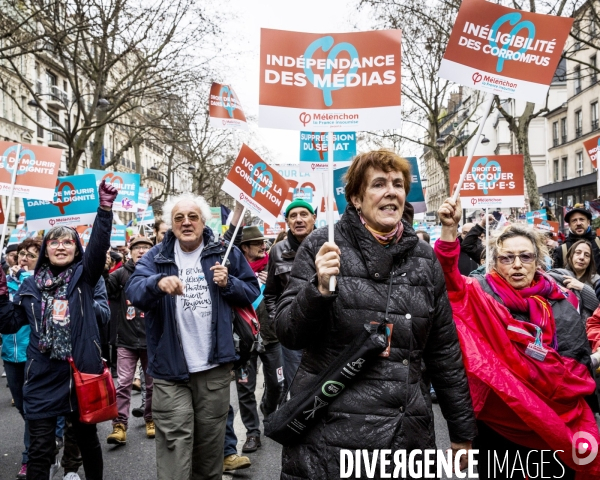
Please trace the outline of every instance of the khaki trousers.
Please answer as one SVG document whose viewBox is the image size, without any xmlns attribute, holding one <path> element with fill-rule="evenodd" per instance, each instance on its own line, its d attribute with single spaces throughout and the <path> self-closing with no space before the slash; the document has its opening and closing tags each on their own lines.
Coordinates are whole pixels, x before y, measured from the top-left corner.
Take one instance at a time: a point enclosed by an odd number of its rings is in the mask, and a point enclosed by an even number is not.
<svg viewBox="0 0 600 480">
<path fill-rule="evenodd" d="M 156 429 L 157 480 L 222 480 L 224 438 L 230 398 L 230 388 L 232 363 L 222 365 L 206 371 L 190 374 L 190 382 L 180 383 L 154 379 L 154 387 L 152 411 Z"/>
</svg>

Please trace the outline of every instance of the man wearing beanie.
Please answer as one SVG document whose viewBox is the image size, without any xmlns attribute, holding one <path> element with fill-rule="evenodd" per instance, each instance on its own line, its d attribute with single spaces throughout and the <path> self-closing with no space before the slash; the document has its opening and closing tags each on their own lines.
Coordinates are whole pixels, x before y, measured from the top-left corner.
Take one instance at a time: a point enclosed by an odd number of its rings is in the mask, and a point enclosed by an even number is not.
<svg viewBox="0 0 600 480">
<path fill-rule="evenodd" d="M 285 216 L 288 227 L 287 238 L 275 244 L 269 253 L 268 274 L 264 293 L 264 297 L 269 319 L 269 323 L 273 323 L 278 302 L 281 296 L 286 289 L 296 253 L 303 240 L 313 231 L 316 219 L 315 211 L 309 203 L 301 199 L 296 199 L 286 208 Z M 282 345 L 283 361 L 283 372 L 287 389 L 292 381 L 298 368 L 303 351 L 290 350 Z"/>
</svg>

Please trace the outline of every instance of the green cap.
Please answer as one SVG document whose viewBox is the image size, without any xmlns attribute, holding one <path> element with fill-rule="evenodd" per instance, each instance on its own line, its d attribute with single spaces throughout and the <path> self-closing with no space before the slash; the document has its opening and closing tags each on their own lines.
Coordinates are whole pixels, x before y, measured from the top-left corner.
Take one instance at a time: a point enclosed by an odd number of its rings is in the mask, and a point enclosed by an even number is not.
<svg viewBox="0 0 600 480">
<path fill-rule="evenodd" d="M 306 201 L 302 199 L 296 199 L 290 203 L 286 209 L 285 214 L 286 218 L 292 209 L 300 207 L 303 208 L 307 209 L 311 214 L 314 214 L 314 210 L 312 206 Z"/>
</svg>

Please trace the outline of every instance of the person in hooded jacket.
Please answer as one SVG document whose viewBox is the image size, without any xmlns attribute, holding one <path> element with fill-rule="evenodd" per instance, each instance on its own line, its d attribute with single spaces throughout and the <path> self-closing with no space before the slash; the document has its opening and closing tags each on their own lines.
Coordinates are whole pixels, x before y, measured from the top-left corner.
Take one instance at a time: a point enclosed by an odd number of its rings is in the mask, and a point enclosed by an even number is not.
<svg viewBox="0 0 600 480">
<path fill-rule="evenodd" d="M 106 253 L 109 247 L 112 221 L 112 203 L 118 192 L 113 186 L 102 182 L 99 187 L 100 206 L 94 224 L 94 232 L 84 253 L 75 229 L 61 226 L 50 229 L 45 235 L 34 274 L 24 280 L 15 296 L 10 301 L 4 272 L 0 273 L 0 333 L 13 333 L 29 323 L 31 332 L 27 349 L 27 360 L 23 392 L 25 416 L 29 424 L 30 442 L 27 478 L 31 480 L 48 480 L 55 453 L 55 429 L 58 416 L 64 415 L 70 418 L 82 455 L 86 478 L 95 480 L 103 477 L 102 453 L 95 425 L 80 423 L 72 370 L 68 360 L 71 356 L 77 368 L 83 373 L 98 374 L 103 372 L 97 316 L 108 322 L 109 312 L 106 291 L 101 275 L 104 268 Z M 62 314 L 53 313 L 60 310 Z"/>
<path fill-rule="evenodd" d="M 118 417 L 113 420 L 113 432 L 107 436 L 107 443 L 121 445 L 126 444 L 131 394 L 137 362 L 140 360 L 145 376 L 146 399 L 144 409 L 144 417 L 146 424 L 146 434 L 148 438 L 155 438 L 155 429 L 152 417 L 152 377 L 146 374 L 148 361 L 144 312 L 131 305 L 124 292 L 125 285 L 134 271 L 137 263 L 154 245 L 151 239 L 138 235 L 129 245 L 131 257 L 122 267 L 109 275 L 107 281 L 107 289 L 110 301 L 115 303 L 119 310 L 116 341 L 117 349 L 117 364 L 118 380 L 117 397 Z"/>
<path fill-rule="evenodd" d="M 591 227 L 592 215 L 589 211 L 578 205 L 565 215 L 565 221 L 569 226 L 569 231 L 563 243 L 555 248 L 552 254 L 553 260 L 552 268 L 568 268 L 566 259 L 568 251 L 574 243 L 580 240 L 586 240 L 591 244 L 592 248 L 593 256 L 597 270 L 595 273 L 600 273 L 600 241 Z"/>
<path fill-rule="evenodd" d="M 448 425 L 454 456 L 461 449 L 468 450 L 477 433 L 467 380 L 441 268 L 430 245 L 419 241 L 410 223 L 402 219 L 406 199 L 411 183 L 410 163 L 389 150 L 378 150 L 357 155 L 348 170 L 345 191 L 348 206 L 335 228 L 335 243 L 328 242 L 327 228 L 318 229 L 305 239 L 298 249 L 286 289 L 281 296 L 276 312 L 276 331 L 281 343 L 290 349 L 304 349 L 304 354 L 290 390 L 291 397 L 311 387 L 316 379 L 359 334 L 367 323 L 385 321 L 388 328 L 388 349 L 370 361 L 352 384 L 342 386 L 342 393 L 332 399 L 321 419 L 298 443 L 283 448 L 281 480 L 340 479 L 340 449 L 375 451 L 384 449 L 413 451 L 436 448 L 429 383 L 424 377 L 423 363 L 434 387 Z M 336 292 L 330 292 L 330 276 L 337 276 Z M 462 469 L 466 466 L 466 455 L 461 455 Z M 376 472 L 386 468 L 377 461 Z"/>
</svg>

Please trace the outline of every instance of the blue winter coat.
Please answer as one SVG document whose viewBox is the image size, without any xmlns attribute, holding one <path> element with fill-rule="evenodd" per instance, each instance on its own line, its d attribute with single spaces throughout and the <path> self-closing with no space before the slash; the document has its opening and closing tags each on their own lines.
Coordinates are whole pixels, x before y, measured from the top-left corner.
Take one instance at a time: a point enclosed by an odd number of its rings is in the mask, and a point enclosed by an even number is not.
<svg viewBox="0 0 600 480">
<path fill-rule="evenodd" d="M 39 331 L 41 327 L 41 293 L 36 285 L 34 276 L 30 276 L 22 284 L 11 302 L 7 295 L 0 298 L 0 333 L 14 333 L 27 324 L 31 327 L 29 342 L 27 349 L 27 360 L 23 392 L 24 396 L 24 408 L 26 419 L 33 420 L 68 414 L 77 411 L 77 400 L 72 378 L 71 367 L 67 361 L 50 359 L 50 352 L 42 353 L 39 349 Z M 112 213 L 99 208 L 92 235 L 85 253 L 77 241 L 78 254 L 75 258 L 75 271 L 67 289 L 71 326 L 72 354 L 76 367 L 84 373 L 100 374 L 103 370 L 101 355 L 99 331 L 97 321 L 108 322 L 110 315 L 105 285 L 101 276 L 105 265 L 106 253 L 110 246 L 110 238 L 112 222 Z M 47 261 L 45 244 L 43 243 L 35 272 Z"/>
<path fill-rule="evenodd" d="M 26 362 L 27 357 L 26 352 L 27 346 L 29 342 L 30 330 L 29 325 L 24 325 L 16 334 L 6 334 L 2 335 L 2 344 L 1 357 L 3 361 L 14 363 L 21 363 Z M 17 279 L 10 275 L 7 280 L 10 297 L 15 294 L 20 286 L 21 282 L 27 277 L 32 275 L 32 272 L 27 272 L 20 269 Z"/>
<path fill-rule="evenodd" d="M 154 247 L 137 262 L 135 270 L 126 285 L 126 295 L 132 304 L 145 312 L 149 374 L 154 378 L 172 381 L 188 381 L 189 374 L 180 339 L 176 317 L 176 307 L 175 296 L 167 295 L 158 288 L 158 283 L 164 276 L 178 276 L 178 268 L 175 262 L 174 253 L 176 238 L 170 229 L 161 243 Z M 237 247 L 233 246 L 228 258 L 229 277 L 226 287 L 220 288 L 214 282 L 213 273 L 210 269 L 217 261 L 221 263 L 228 244 L 216 243 L 211 228 L 205 227 L 203 232 L 204 248 L 201 254 L 201 264 L 210 292 L 212 303 L 212 344 L 208 360 L 214 364 L 223 364 L 237 360 L 232 333 L 232 311 L 230 306 L 249 306 L 259 295 L 259 287 L 257 279 L 245 258 Z"/>
</svg>

